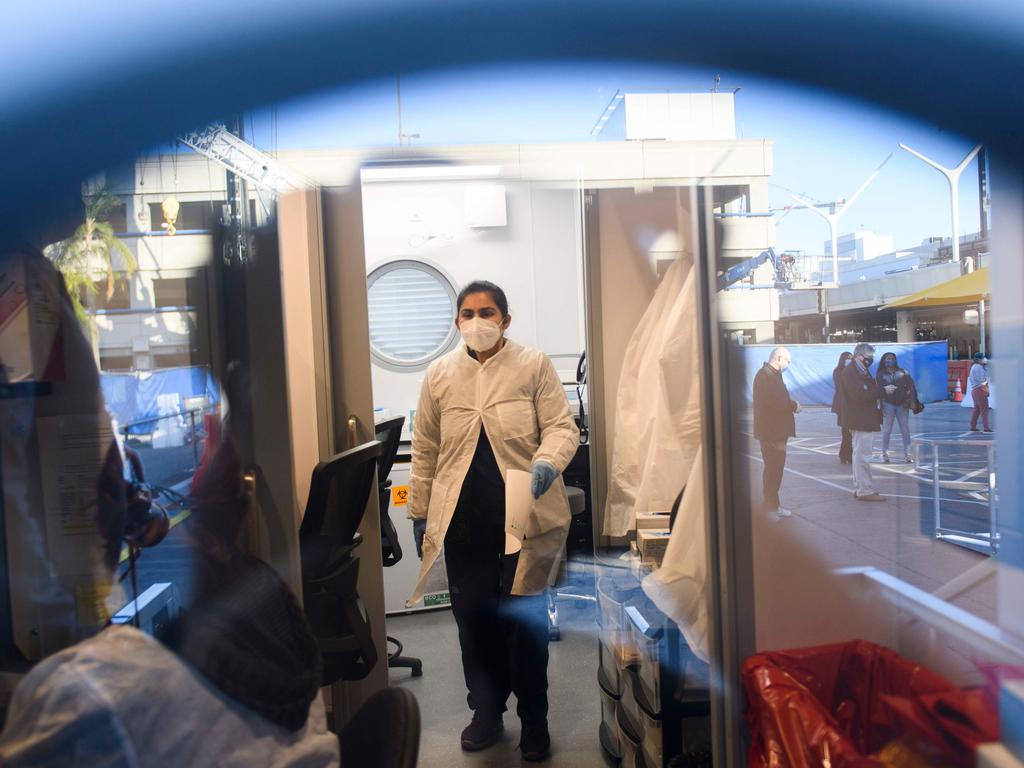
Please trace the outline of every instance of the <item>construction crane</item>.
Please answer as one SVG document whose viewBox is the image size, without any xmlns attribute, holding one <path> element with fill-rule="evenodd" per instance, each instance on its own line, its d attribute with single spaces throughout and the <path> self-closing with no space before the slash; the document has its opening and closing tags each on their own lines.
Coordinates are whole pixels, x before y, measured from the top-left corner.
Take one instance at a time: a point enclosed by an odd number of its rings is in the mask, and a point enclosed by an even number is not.
<svg viewBox="0 0 1024 768">
<path fill-rule="evenodd" d="M 232 133 L 222 123 L 214 123 L 201 129 L 189 132 L 179 137 L 181 142 L 246 182 L 254 188 L 265 217 L 270 215 L 274 199 L 284 193 L 305 189 L 315 186 L 308 180 L 287 168 L 276 159 Z"/>
<path fill-rule="evenodd" d="M 756 256 L 746 259 L 718 275 L 717 280 L 717 291 L 724 290 L 751 274 L 754 270 L 766 262 L 770 261 L 775 270 L 776 280 L 775 285 L 770 287 L 782 287 L 785 282 L 783 265 L 782 261 L 771 247 Z"/>
</svg>

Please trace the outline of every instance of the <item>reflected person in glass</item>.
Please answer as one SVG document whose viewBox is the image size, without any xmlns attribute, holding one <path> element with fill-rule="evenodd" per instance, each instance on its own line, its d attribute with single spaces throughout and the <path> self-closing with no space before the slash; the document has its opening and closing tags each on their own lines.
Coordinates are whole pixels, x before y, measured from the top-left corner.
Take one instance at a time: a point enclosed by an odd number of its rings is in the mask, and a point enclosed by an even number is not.
<svg viewBox="0 0 1024 768">
<path fill-rule="evenodd" d="M 176 567 L 163 571 L 185 600 L 180 615 L 152 616 L 150 635 L 129 623 L 117 624 L 111 616 L 140 615 L 134 599 L 127 600 L 119 586 L 129 574 L 134 590 L 136 549 L 121 575 L 123 541 L 135 546 L 156 545 L 160 537 L 147 535 L 150 506 L 125 477 L 123 462 L 104 411 L 96 364 L 60 278 L 37 252 L 24 263 L 30 272 L 60 286 L 59 318 L 64 360 L 75 363 L 74 376 L 52 382 L 52 391 L 36 403 L 54 412 L 75 414 L 76 473 L 61 479 L 60 491 L 70 500 L 83 498 L 82 509 L 70 509 L 78 528 L 58 549 L 30 527 L 16 546 L 50 557 L 52 572 L 59 572 L 70 556 L 97 567 L 74 574 L 77 623 L 95 625 L 99 632 L 44 657 L 24 676 L 14 693 L 0 739 L 0 764 L 7 766 L 70 765 L 210 766 L 241 765 L 339 765 L 338 738 L 327 730 L 324 705 L 318 695 L 322 665 L 319 649 L 295 596 L 272 567 L 245 552 L 238 540 L 252 508 L 242 477 L 241 457 L 229 437 L 209 458 L 204 479 L 195 481 L 184 519 L 153 552 L 170 546 Z M 54 613 L 32 594 L 44 632 Z M 4 476 L 6 490 L 18 480 L 6 465 Z M 61 462 L 63 457 L 48 452 L 42 463 Z"/>
<path fill-rule="evenodd" d="M 909 427 L 909 417 L 916 398 L 916 387 L 910 374 L 899 365 L 896 353 L 888 352 L 882 355 L 876 375 L 876 380 L 881 392 L 883 413 L 882 436 L 882 459 L 884 463 L 890 463 L 889 446 L 894 423 L 898 423 L 903 443 L 905 462 L 912 463 L 911 450 L 911 439 Z"/>
<path fill-rule="evenodd" d="M 792 512 L 781 505 L 779 494 L 786 460 L 787 440 L 796 436 L 794 415 L 802 410 L 800 404 L 791 398 L 781 373 L 791 364 L 791 354 L 785 347 L 778 347 L 772 350 L 769 359 L 755 375 L 753 386 L 754 437 L 759 441 L 764 464 L 762 483 L 764 509 L 782 518 L 790 517 Z"/>
<path fill-rule="evenodd" d="M 842 426 L 840 417 L 841 405 L 841 374 L 853 356 L 852 352 L 845 351 L 840 355 L 837 365 L 832 374 L 834 389 L 834 394 L 831 407 L 831 412 L 837 415 L 837 422 L 841 429 L 842 440 L 838 455 L 841 464 L 852 464 L 852 435 L 849 429 Z"/>
<path fill-rule="evenodd" d="M 851 431 L 853 438 L 853 451 L 854 495 L 859 501 L 879 502 L 888 500 L 876 490 L 869 463 L 873 455 L 873 444 L 874 434 L 880 431 L 882 421 L 881 392 L 875 379 L 870 370 L 874 360 L 874 347 L 866 342 L 856 345 L 852 362 L 846 366 L 841 376 L 842 390 L 840 424 Z"/>
<path fill-rule="evenodd" d="M 985 432 L 991 432 L 989 416 L 990 378 L 986 366 L 987 361 L 983 352 L 976 352 L 973 357 L 974 362 L 971 367 L 968 379 L 968 386 L 973 402 L 973 408 L 970 425 L 970 431 L 978 432 L 979 417 Z"/>
</svg>

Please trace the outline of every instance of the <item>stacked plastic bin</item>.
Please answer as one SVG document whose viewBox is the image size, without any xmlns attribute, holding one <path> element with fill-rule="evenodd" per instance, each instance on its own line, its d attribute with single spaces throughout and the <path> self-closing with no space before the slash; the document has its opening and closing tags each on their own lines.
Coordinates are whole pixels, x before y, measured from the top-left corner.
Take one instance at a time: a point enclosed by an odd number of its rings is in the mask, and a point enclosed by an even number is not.
<svg viewBox="0 0 1024 768">
<path fill-rule="evenodd" d="M 632 645 L 626 621 L 625 608 L 627 604 L 642 599 L 642 592 L 638 582 L 626 570 L 618 574 L 601 576 L 598 581 L 597 588 L 599 608 L 599 658 L 598 681 L 601 689 L 602 707 L 602 722 L 600 728 L 600 739 L 603 750 L 613 764 L 634 765 L 622 761 L 624 751 L 627 757 L 633 754 L 632 745 L 623 735 L 620 724 L 623 693 L 628 671 L 637 662 L 637 653 Z"/>
<path fill-rule="evenodd" d="M 600 740 L 607 762 L 627 768 L 661 768 L 665 766 L 710 766 L 710 717 L 706 666 L 690 652 L 676 627 L 645 598 L 636 579 L 625 571 L 621 574 L 602 577 L 598 583 L 600 636 L 598 681 L 601 689 L 602 711 Z"/>
</svg>

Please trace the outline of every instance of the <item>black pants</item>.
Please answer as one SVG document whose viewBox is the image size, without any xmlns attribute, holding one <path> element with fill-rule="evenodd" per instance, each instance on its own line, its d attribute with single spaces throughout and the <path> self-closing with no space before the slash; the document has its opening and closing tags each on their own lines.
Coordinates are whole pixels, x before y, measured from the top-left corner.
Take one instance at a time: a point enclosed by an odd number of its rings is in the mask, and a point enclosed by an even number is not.
<svg viewBox="0 0 1024 768">
<path fill-rule="evenodd" d="M 786 459 L 786 442 L 761 440 L 760 444 L 761 452 L 764 462 L 763 475 L 763 498 L 765 507 L 772 510 L 778 509 L 780 505 L 779 492 L 782 481 Z"/>
<path fill-rule="evenodd" d="M 487 716 L 496 716 L 505 711 L 509 693 L 514 692 L 517 699 L 517 714 L 526 723 L 545 723 L 548 709 L 547 692 L 548 636 L 546 596 L 510 596 L 502 587 L 504 530 L 499 528 L 484 537 L 477 526 L 473 526 L 477 535 L 468 540 L 462 536 L 446 537 L 445 556 L 453 613 L 457 624 L 469 707 Z M 459 508 L 456 516 L 467 511 Z M 510 584 L 506 573 L 506 587 Z"/>
<path fill-rule="evenodd" d="M 852 434 L 850 430 L 846 428 L 841 428 L 842 440 L 839 452 L 839 459 L 848 463 L 852 463 L 853 444 L 852 443 Z"/>
</svg>

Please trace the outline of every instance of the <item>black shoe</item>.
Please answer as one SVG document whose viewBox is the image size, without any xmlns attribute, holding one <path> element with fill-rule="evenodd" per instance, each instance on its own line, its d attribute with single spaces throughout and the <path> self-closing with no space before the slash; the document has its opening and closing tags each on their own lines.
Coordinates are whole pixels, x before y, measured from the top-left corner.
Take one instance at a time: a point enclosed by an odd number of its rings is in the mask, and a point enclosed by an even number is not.
<svg viewBox="0 0 1024 768">
<path fill-rule="evenodd" d="M 523 759 L 529 762 L 540 762 L 550 757 L 550 738 L 546 722 L 539 725 L 531 725 L 523 723 L 520 742 L 520 748 Z"/>
<path fill-rule="evenodd" d="M 463 731 L 461 735 L 461 746 L 463 750 L 472 751 L 478 751 L 488 748 L 498 741 L 503 730 L 503 720 L 500 714 L 496 716 L 483 714 L 479 711 L 475 711 L 471 722 Z"/>
</svg>

